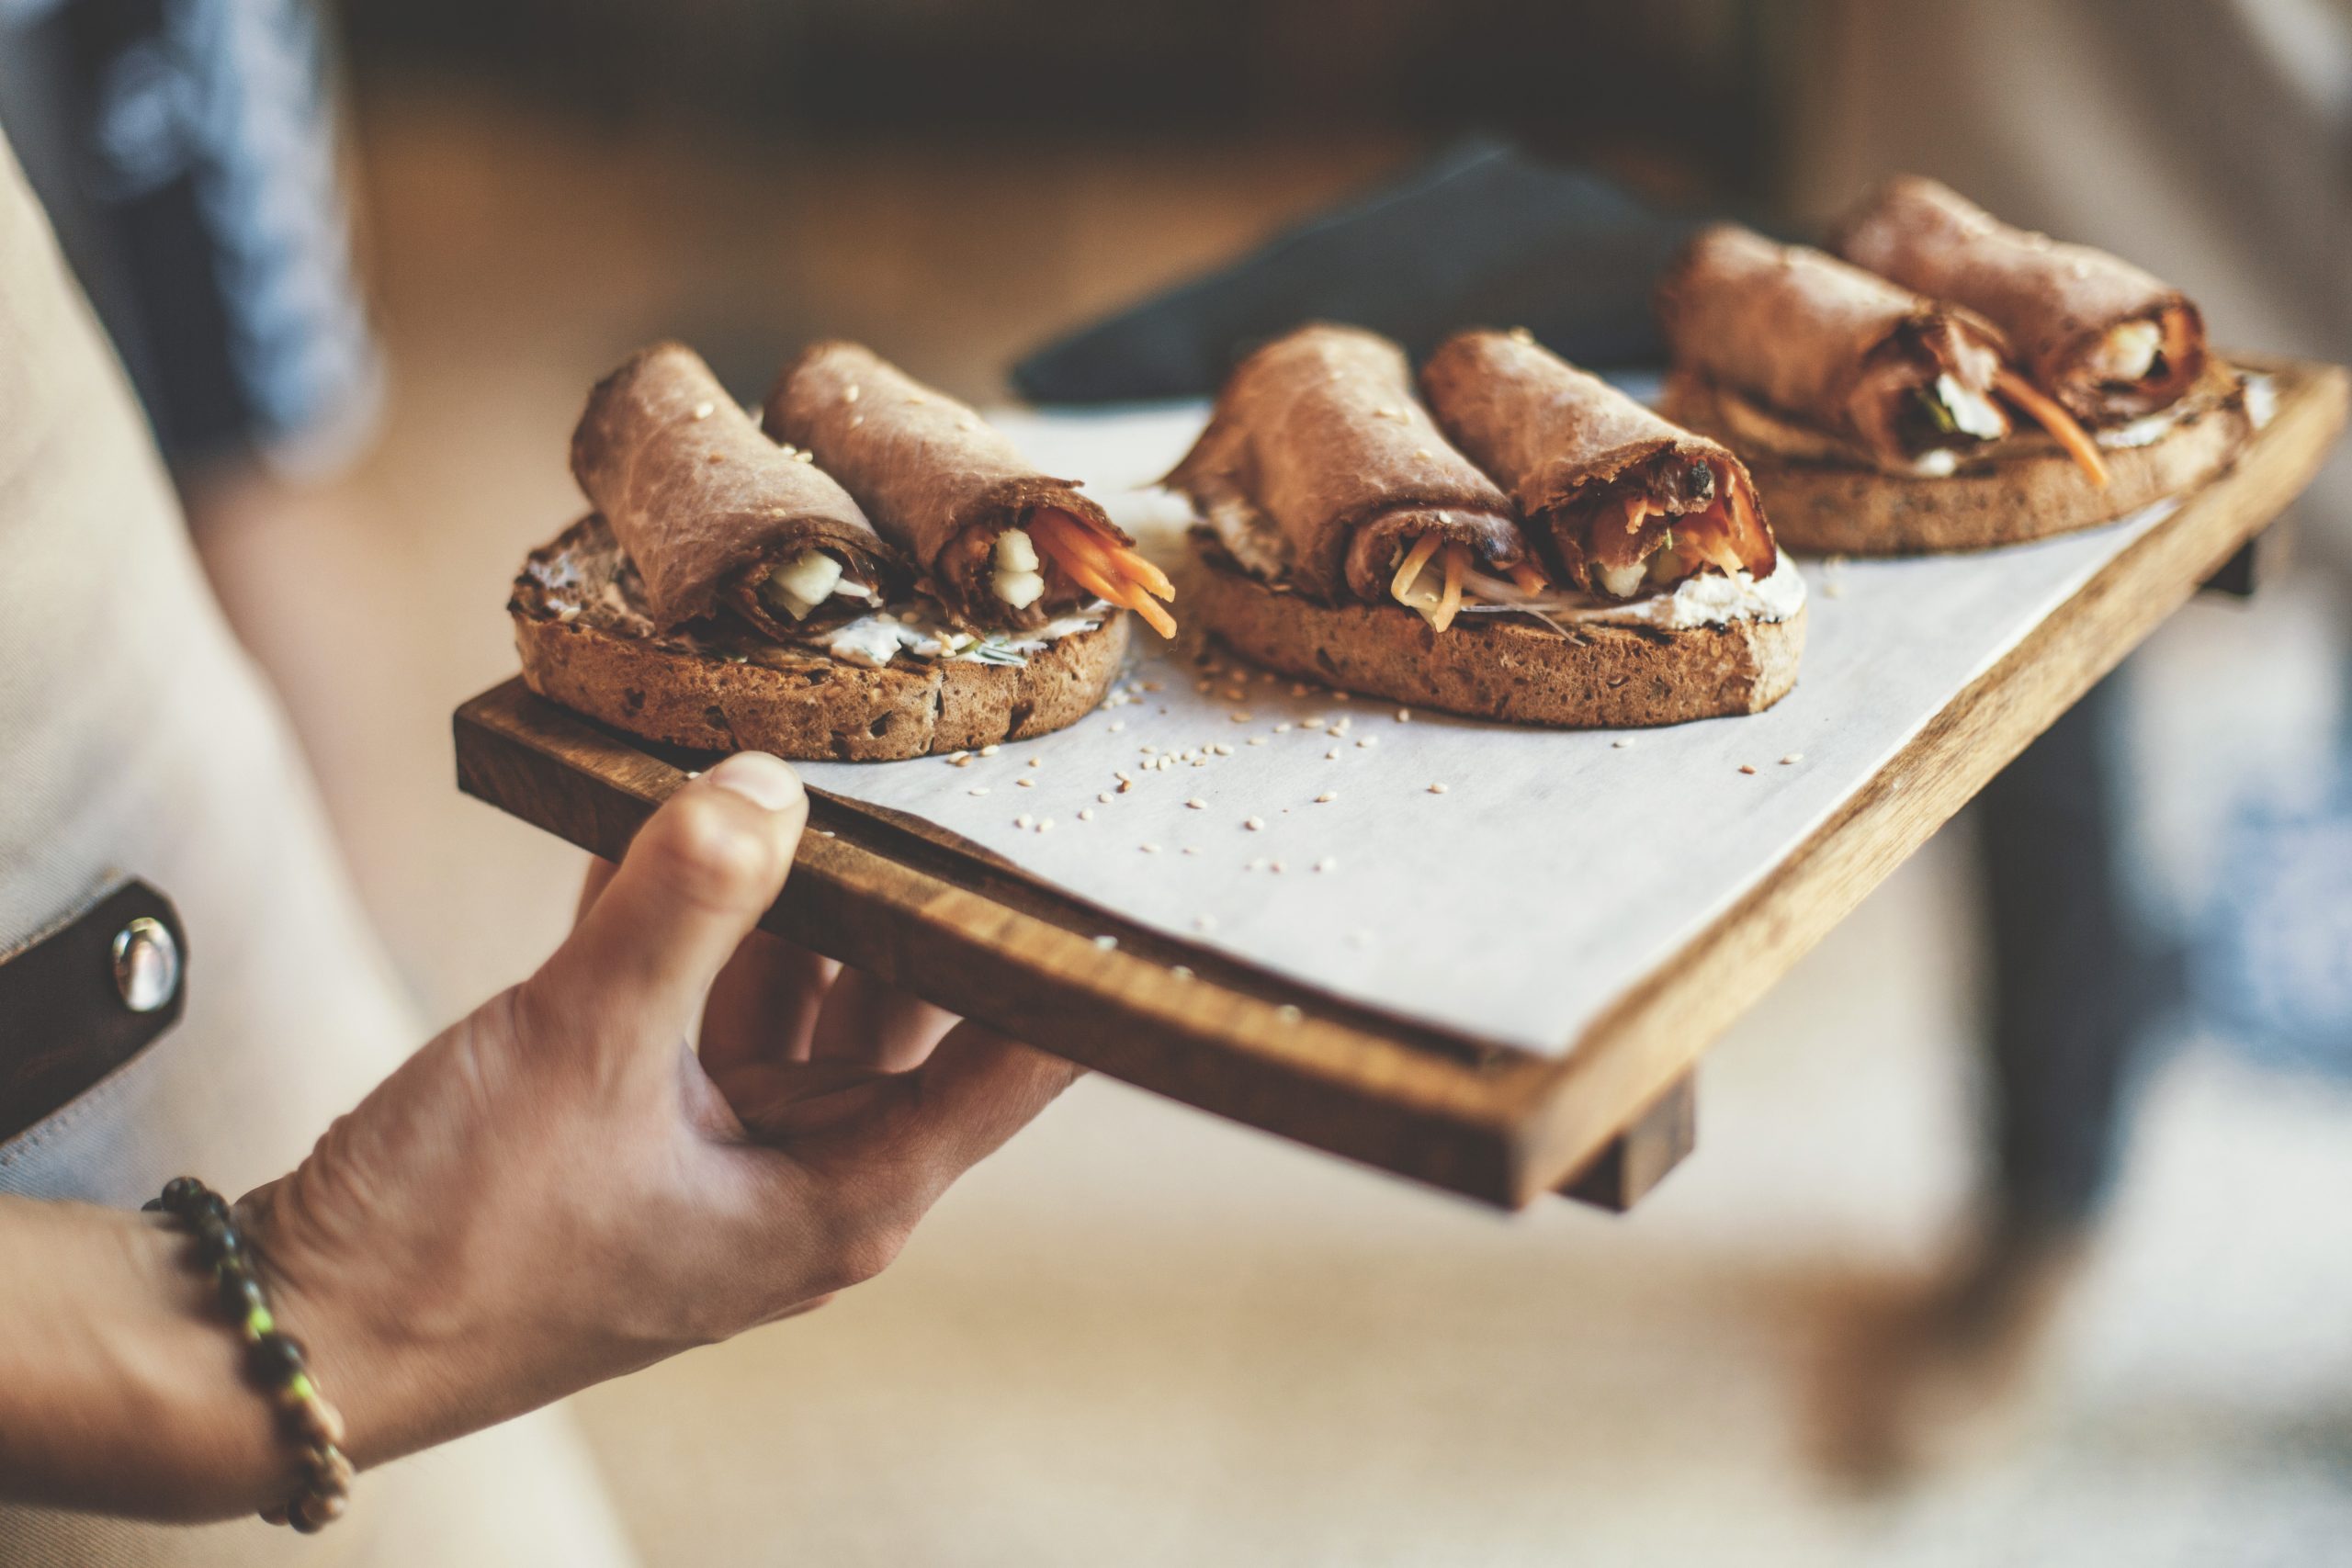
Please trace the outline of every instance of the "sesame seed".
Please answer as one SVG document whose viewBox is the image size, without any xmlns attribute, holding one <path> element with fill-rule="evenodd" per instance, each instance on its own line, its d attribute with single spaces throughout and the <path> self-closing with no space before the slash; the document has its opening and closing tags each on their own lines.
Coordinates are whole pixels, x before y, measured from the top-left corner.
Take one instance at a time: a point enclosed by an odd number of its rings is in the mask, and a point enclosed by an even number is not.
<svg viewBox="0 0 2352 1568">
<path fill-rule="evenodd" d="M 1633 749 L 1636 743 L 1634 738 L 1626 737 L 1611 740 L 1612 748 L 1621 750 Z"/>
<path fill-rule="evenodd" d="M 1377 744 L 1377 736 L 1366 736 L 1356 740 L 1355 744 L 1360 749 L 1374 749 Z"/>
<path fill-rule="evenodd" d="M 1254 736 L 1248 739 L 1246 744 L 1252 746 L 1261 746 L 1267 743 L 1266 738 Z"/>
<path fill-rule="evenodd" d="M 838 836 L 833 830 L 825 829 L 819 829 L 815 830 L 819 836 L 828 839 L 834 839 Z"/>
<path fill-rule="evenodd" d="M 1110 951 L 1116 949 L 1118 942 L 1117 937 L 1108 934 L 1103 934 L 1093 937 L 1093 945 L 1100 950 Z"/>
<path fill-rule="evenodd" d="M 1077 818 L 1081 821 L 1091 821 L 1094 819 L 1095 814 L 1091 807 L 1080 808 Z M 1107 799 L 1107 795 L 1101 798 Z"/>
<path fill-rule="evenodd" d="M 1447 793 L 1448 786 L 1441 782 L 1430 784 L 1428 787 L 1428 793 L 1434 795 L 1442 795 Z"/>
<path fill-rule="evenodd" d="M 1792 766 L 1803 761 L 1803 752 L 1792 752 L 1782 757 L 1780 761 L 1781 766 Z"/>
<path fill-rule="evenodd" d="M 1219 742 L 1211 748 L 1215 754 L 1221 756 L 1229 756 L 1234 754 L 1235 748 L 1228 743 Z"/>
<path fill-rule="evenodd" d="M 848 423 L 848 427 L 854 429 L 862 425 L 864 422 L 864 416 L 860 414 L 852 417 Z"/>
<path fill-rule="evenodd" d="M 1332 694 L 1333 701 L 1344 703 L 1351 701 L 1352 694 L 1344 690 L 1335 690 Z"/>
<path fill-rule="evenodd" d="M 1737 771 L 1744 775 L 1754 775 L 1758 770 L 1751 764 L 1742 764 Z"/>
<path fill-rule="evenodd" d="M 1036 768 L 1042 766 L 1042 758 L 1038 756 L 1033 756 L 1026 761 L 1026 767 Z"/>
<path fill-rule="evenodd" d="M 971 754 L 967 750 L 958 750 L 948 756 L 945 760 L 949 764 L 960 766 L 968 763 Z"/>
<path fill-rule="evenodd" d="M 1295 1005 L 1283 1004 L 1275 1010 L 1276 1017 L 1284 1023 L 1295 1024 L 1304 1019 L 1303 1010 Z"/>
<path fill-rule="evenodd" d="M 1198 810 L 1205 809 L 1207 805 L 1204 799 L 1198 797 L 1189 798 L 1185 803 L 1188 808 Z"/>
<path fill-rule="evenodd" d="M 1156 843 L 1147 842 L 1138 846 L 1140 852 L 1148 854 L 1157 854 L 1160 852 L 1160 846 Z"/>
<path fill-rule="evenodd" d="M 1134 780 L 1128 779 L 1121 782 L 1118 787 L 1118 793 L 1123 794 L 1130 792 L 1134 787 Z"/>
<path fill-rule="evenodd" d="M 1414 455 L 1417 458 L 1425 461 L 1433 461 L 1433 455 L 1427 446 L 1416 447 Z"/>
<path fill-rule="evenodd" d="M 1238 683 L 1227 688 L 1224 694 L 1225 700 L 1231 701 L 1238 701 L 1244 700 L 1247 695 L 1246 688 Z"/>
<path fill-rule="evenodd" d="M 1230 722 L 1238 723 L 1250 722 L 1253 716 L 1248 710 L 1234 710 L 1228 715 Z"/>
<path fill-rule="evenodd" d="M 1324 760 L 1334 761 L 1340 759 L 1341 752 L 1336 749 L 1326 751 Z"/>
<path fill-rule="evenodd" d="M 1017 828 L 1024 829 L 1035 826 L 1035 818 L 1029 815 L 1023 814 L 1013 818 L 1013 825 Z"/>
<path fill-rule="evenodd" d="M 1338 863 L 1335 858 L 1327 856 L 1320 859 L 1315 863 L 1314 869 L 1318 873 L 1329 872 L 1337 868 Z"/>
<path fill-rule="evenodd" d="M 1256 857 L 1246 863 L 1243 868 L 1248 871 L 1264 870 L 1268 864 L 1266 857 Z"/>
<path fill-rule="evenodd" d="M 1118 770 L 1114 770 L 1114 777 L 1120 782 L 1125 784 L 1133 782 L 1131 776 L 1124 771 Z"/>
<path fill-rule="evenodd" d="M 910 405 L 921 405 L 927 403 L 927 399 L 922 392 L 912 392 L 908 395 L 907 400 Z"/>
<path fill-rule="evenodd" d="M 1182 853 L 1188 855 L 1196 855 L 1201 852 L 1198 846 L 1182 846 Z"/>
<path fill-rule="evenodd" d="M 1190 967 L 1179 964 L 1171 966 L 1168 972 L 1171 978 L 1181 982 L 1193 980 L 1195 976 L 1193 972 Z"/>
<path fill-rule="evenodd" d="M 975 786 L 967 791 L 967 794 L 973 796 L 985 796 L 990 793 L 987 786 Z"/>
<path fill-rule="evenodd" d="M 1215 916 L 1204 913 L 1196 917 L 1194 923 L 1198 930 L 1207 931 L 1216 929 L 1217 921 Z"/>
<path fill-rule="evenodd" d="M 1035 782 L 1034 778 L 1024 774 L 1016 778 L 1015 782 L 1016 787 L 1034 787 Z"/>
<path fill-rule="evenodd" d="M 1124 720 L 1115 720 L 1110 722 L 1106 728 L 1109 733 L 1118 733 L 1124 729 Z"/>
<path fill-rule="evenodd" d="M 979 749 L 979 755 L 985 757 L 997 755 L 1001 750 L 1001 746 L 997 743 L 989 743 Z"/>
<path fill-rule="evenodd" d="M 1412 715 L 1409 708 L 1401 707 L 1396 711 L 1395 718 L 1397 723 L 1408 723 L 1411 721 Z"/>
<path fill-rule="evenodd" d="M 1051 818 L 1044 818 L 1039 820 L 1036 830 L 1041 833 L 1052 829 L 1055 825 L 1055 819 Z"/>
<path fill-rule="evenodd" d="M 1108 804 L 1112 802 L 1114 797 L 1111 792 L 1098 792 L 1097 802 L 1103 804 Z"/>
<path fill-rule="evenodd" d="M 1243 825 L 1246 829 L 1253 831 L 1262 830 L 1265 825 L 1262 818 L 1253 816 L 1244 819 Z"/>
<path fill-rule="evenodd" d="M 805 464 L 813 464 L 813 451 L 803 449 L 794 453 L 794 460 Z"/>
<path fill-rule="evenodd" d="M 1293 728 L 1292 724 L 1286 721 L 1275 725 L 1272 732 L 1278 734 L 1289 732 Z"/>
<path fill-rule="evenodd" d="M 1157 750 L 1156 746 L 1148 743 L 1139 747 L 1139 754 L 1148 756 L 1156 754 Z"/>
<path fill-rule="evenodd" d="M 1147 693 L 1159 693 L 1162 689 L 1161 682 L 1154 681 L 1148 681 L 1142 683 L 1142 690 Z"/>
<path fill-rule="evenodd" d="M 858 385 L 853 384 L 844 389 L 842 395 L 842 401 L 846 403 L 854 403 L 857 401 L 861 394 L 861 389 Z"/>
<path fill-rule="evenodd" d="M 700 770 L 686 770 L 684 775 L 689 780 L 696 779 L 702 776 Z"/>
<path fill-rule="evenodd" d="M 1274 860 L 1269 863 L 1269 869 L 1272 872 L 1278 874 L 1282 873 L 1285 870 L 1284 863 L 1279 860 Z"/>
<path fill-rule="evenodd" d="M 704 401 L 695 405 L 692 412 L 692 418 L 696 421 L 707 420 L 715 411 L 715 402 Z"/>
<path fill-rule="evenodd" d="M 1511 328 L 1507 334 L 1510 341 L 1521 344 L 1532 344 L 1534 339 L 1531 330 L 1523 326 Z"/>
</svg>

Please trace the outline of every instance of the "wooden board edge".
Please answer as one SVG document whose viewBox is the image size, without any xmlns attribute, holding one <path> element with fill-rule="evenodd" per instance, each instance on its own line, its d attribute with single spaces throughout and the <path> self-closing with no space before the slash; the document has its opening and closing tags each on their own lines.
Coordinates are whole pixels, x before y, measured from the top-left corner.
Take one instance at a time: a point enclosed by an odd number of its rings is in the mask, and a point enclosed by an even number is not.
<svg viewBox="0 0 2352 1568">
<path fill-rule="evenodd" d="M 1544 1064 L 1526 1053 L 1445 1054 L 1317 1004 L 1315 992 L 1065 898 L 1059 904 L 1018 908 L 876 849 L 866 840 L 890 824 L 819 795 L 786 893 L 763 924 L 781 935 L 904 986 L 936 1004 L 1143 1088 L 1381 1169 L 1494 1204 L 1526 1203 L 1510 1173 L 1524 1078 Z M 470 699 L 452 716 L 459 789 L 594 853 L 617 857 L 643 819 L 689 776 L 684 769 L 532 694 L 517 678 Z M 1177 963 L 1194 969 L 1193 981 L 1171 977 Z"/>
<path fill-rule="evenodd" d="M 1611 1007 L 1561 1058 L 1546 1058 L 1523 1087 L 1530 1097 L 1518 1160 L 1520 1192 L 1544 1191 L 1589 1163 L 1623 1126 L 1623 1106 L 1651 1102 L 1688 1071 L 1709 1043 L 2034 739 L 2239 552 L 2310 484 L 2345 424 L 2350 376 L 2336 365 L 2255 360 L 2281 382 L 2277 413 L 2237 462 L 2118 556 L 1975 680 L 1766 880 L 1719 915 L 1702 935 Z"/>
</svg>

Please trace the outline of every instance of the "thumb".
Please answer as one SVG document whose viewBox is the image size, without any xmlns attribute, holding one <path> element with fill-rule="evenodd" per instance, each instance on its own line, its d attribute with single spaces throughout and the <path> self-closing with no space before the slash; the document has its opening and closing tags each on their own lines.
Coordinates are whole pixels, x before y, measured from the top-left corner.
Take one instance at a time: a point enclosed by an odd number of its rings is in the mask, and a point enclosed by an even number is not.
<svg viewBox="0 0 2352 1568">
<path fill-rule="evenodd" d="M 627 1045 L 655 1037 L 666 1043 L 684 1037 L 714 979 L 782 889 L 807 818 L 807 797 L 793 769 L 771 754 L 737 752 L 677 791 L 639 829 L 619 865 L 565 941 L 527 985 L 548 1010 L 588 1027 L 573 1031 Z"/>
</svg>

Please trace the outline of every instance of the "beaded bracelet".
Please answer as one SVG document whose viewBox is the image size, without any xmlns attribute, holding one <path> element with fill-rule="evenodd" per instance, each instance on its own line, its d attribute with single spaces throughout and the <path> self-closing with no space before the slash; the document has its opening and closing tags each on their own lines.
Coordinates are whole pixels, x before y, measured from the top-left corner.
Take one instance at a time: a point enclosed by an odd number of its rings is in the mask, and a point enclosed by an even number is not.
<svg viewBox="0 0 2352 1568">
<path fill-rule="evenodd" d="M 163 1211 L 193 1230 L 200 1266 L 211 1271 L 221 1308 L 245 1340 L 247 1375 L 270 1396 L 287 1437 L 299 1445 L 307 1477 L 304 1487 L 287 1503 L 263 1512 L 261 1517 L 273 1524 L 290 1524 L 299 1533 L 313 1533 L 343 1515 L 355 1471 L 340 1448 L 345 1430 L 339 1413 L 322 1394 L 308 1369 L 301 1343 L 278 1329 L 255 1269 L 253 1253 L 233 1223 L 227 1201 L 193 1177 L 177 1177 L 165 1185 L 160 1197 L 141 1206 L 148 1212 Z"/>
</svg>

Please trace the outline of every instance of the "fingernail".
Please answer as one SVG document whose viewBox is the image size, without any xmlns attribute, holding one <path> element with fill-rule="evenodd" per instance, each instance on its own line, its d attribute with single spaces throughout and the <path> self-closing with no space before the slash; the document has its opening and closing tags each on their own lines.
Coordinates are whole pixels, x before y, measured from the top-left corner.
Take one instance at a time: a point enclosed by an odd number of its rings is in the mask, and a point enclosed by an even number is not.
<svg viewBox="0 0 2352 1568">
<path fill-rule="evenodd" d="M 761 751 L 741 751 L 729 756 L 709 770 L 707 776 L 713 784 L 739 795 L 768 811 L 780 813 L 802 800 L 803 791 L 799 779 L 790 766 L 775 756 Z"/>
</svg>

